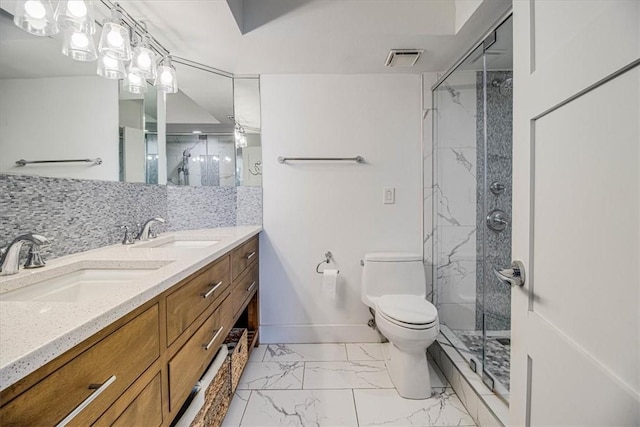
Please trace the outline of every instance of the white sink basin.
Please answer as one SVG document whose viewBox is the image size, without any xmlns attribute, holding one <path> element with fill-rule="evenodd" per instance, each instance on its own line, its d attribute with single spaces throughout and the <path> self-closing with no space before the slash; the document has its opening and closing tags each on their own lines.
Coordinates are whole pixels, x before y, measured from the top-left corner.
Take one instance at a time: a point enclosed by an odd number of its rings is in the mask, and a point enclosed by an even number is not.
<svg viewBox="0 0 640 427">
<path fill-rule="evenodd" d="M 95 301 L 112 294 L 118 287 L 129 286 L 138 279 L 156 270 L 156 268 L 146 269 L 139 268 L 109 269 L 86 268 L 77 270 L 57 277 L 43 280 L 21 288 L 0 294 L 0 301 L 24 301 L 59 302 L 82 302 Z"/>
<path fill-rule="evenodd" d="M 142 248 L 172 248 L 195 249 L 203 248 L 211 246 L 220 242 L 217 240 L 199 240 L 177 239 L 166 240 L 152 241 L 148 243 L 139 244 L 137 247 Z"/>
</svg>

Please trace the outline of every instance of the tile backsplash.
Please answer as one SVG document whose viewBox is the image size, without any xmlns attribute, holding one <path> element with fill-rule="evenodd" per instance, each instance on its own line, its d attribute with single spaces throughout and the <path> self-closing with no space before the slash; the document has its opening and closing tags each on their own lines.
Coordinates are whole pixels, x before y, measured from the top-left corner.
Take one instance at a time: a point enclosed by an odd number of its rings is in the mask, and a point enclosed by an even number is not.
<svg viewBox="0 0 640 427">
<path fill-rule="evenodd" d="M 52 244 L 42 251 L 48 259 L 114 244 L 121 241 L 123 233 L 120 227 L 125 224 L 131 226 L 156 216 L 164 217 L 168 221 L 166 226 L 157 230 L 180 230 L 245 225 L 261 225 L 262 189 L 252 190 L 252 197 L 238 200 L 239 195 L 244 193 L 243 188 L 225 187 L 177 187 L 106 181 L 72 179 L 22 175 L 0 174 L 0 246 L 5 246 L 15 237 L 23 233 L 34 232 L 48 237 Z"/>
</svg>

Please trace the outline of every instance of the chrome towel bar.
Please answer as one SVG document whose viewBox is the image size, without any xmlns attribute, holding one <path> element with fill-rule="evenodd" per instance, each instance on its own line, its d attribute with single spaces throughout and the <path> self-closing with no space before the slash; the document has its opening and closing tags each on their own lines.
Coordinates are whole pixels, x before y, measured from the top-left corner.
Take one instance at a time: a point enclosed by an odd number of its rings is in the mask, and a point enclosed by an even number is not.
<svg viewBox="0 0 640 427">
<path fill-rule="evenodd" d="M 75 162 L 92 163 L 95 165 L 102 165 L 102 159 L 100 158 L 91 159 L 87 158 L 88 159 L 81 159 L 59 160 L 40 160 L 30 161 L 23 159 L 16 161 L 15 164 L 21 167 L 25 166 L 28 164 L 57 163 L 66 163 Z"/>
<path fill-rule="evenodd" d="M 364 159 L 362 156 L 350 157 L 338 157 L 334 158 L 328 157 L 285 157 L 279 156 L 277 160 L 282 164 L 288 161 L 354 161 L 357 163 L 364 163 Z"/>
</svg>

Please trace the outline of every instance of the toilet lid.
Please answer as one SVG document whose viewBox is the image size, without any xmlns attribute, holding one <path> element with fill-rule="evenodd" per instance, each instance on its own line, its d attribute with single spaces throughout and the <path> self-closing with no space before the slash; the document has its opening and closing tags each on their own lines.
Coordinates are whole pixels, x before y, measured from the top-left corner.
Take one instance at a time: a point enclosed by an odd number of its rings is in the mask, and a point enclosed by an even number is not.
<svg viewBox="0 0 640 427">
<path fill-rule="evenodd" d="M 386 295 L 379 298 L 377 302 L 377 309 L 388 318 L 404 323 L 416 325 L 423 325 L 433 323 L 437 318 L 437 310 L 434 305 L 420 296 L 414 295 Z"/>
</svg>

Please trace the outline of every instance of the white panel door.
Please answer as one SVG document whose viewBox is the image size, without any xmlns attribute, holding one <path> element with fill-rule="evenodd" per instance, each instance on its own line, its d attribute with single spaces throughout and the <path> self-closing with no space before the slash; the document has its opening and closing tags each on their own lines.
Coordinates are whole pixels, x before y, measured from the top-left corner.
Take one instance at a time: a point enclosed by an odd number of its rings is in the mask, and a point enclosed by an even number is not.
<svg viewBox="0 0 640 427">
<path fill-rule="evenodd" d="M 640 426 L 640 1 L 591 0 L 577 1 L 515 0 L 514 5 L 514 71 L 513 258 L 523 261 L 528 276 L 525 285 L 512 291 L 512 344 L 510 426 Z"/>
</svg>

